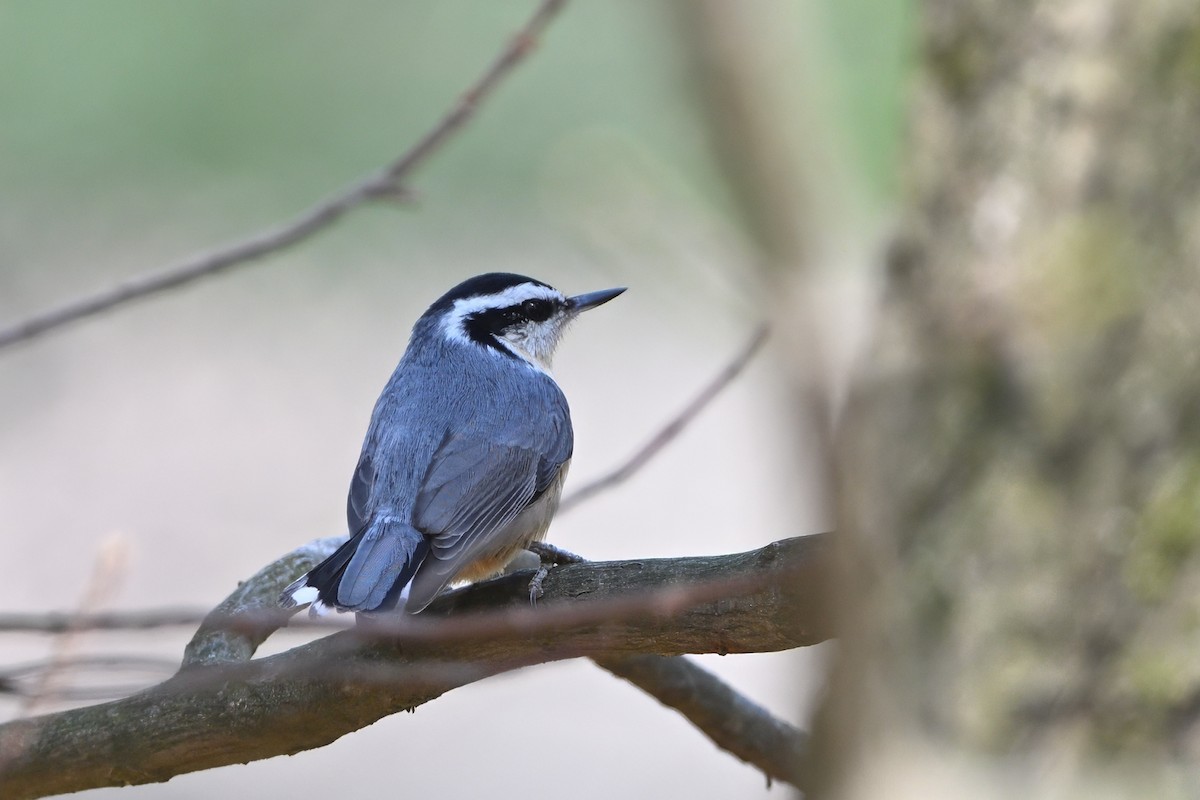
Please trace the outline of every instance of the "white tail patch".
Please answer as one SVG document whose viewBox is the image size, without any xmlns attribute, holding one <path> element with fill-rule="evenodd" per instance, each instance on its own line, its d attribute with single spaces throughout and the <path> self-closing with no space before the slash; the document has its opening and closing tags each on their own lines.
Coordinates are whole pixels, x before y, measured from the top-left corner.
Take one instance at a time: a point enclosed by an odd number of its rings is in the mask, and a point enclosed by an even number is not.
<svg viewBox="0 0 1200 800">
<path fill-rule="evenodd" d="M 288 595 L 293 603 L 297 606 L 303 606 L 317 601 L 319 590 L 315 587 L 304 585 L 294 590 Z"/>
<path fill-rule="evenodd" d="M 319 600 L 314 600 L 309 608 L 308 613 L 311 618 L 317 618 L 326 616 L 333 609 L 322 601 L 318 599 Z M 314 594 L 317 589 L 313 589 Z"/>
</svg>

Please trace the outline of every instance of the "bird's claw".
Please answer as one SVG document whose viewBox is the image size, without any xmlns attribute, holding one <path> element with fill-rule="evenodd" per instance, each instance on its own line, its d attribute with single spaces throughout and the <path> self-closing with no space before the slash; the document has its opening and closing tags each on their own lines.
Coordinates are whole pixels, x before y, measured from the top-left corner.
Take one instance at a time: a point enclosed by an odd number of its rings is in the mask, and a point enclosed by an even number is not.
<svg viewBox="0 0 1200 800">
<path fill-rule="evenodd" d="M 529 584 L 529 596 L 531 606 L 536 607 L 537 601 L 544 593 L 542 585 L 544 579 L 549 573 L 549 568 L 544 565 L 538 568 Z"/>
</svg>

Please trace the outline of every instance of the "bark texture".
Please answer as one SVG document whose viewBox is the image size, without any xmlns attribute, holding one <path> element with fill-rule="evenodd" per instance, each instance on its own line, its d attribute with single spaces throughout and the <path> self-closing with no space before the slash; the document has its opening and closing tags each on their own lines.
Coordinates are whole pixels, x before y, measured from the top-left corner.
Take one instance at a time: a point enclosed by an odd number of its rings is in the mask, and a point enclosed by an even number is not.
<svg viewBox="0 0 1200 800">
<path fill-rule="evenodd" d="M 828 550 L 823 536 L 782 541 L 748 553 L 714 557 L 572 564 L 550 570 L 537 608 L 529 608 L 527 572 L 464 588 L 440 599 L 418 617 L 357 627 L 274 656 L 250 662 L 239 637 L 259 643 L 278 617 L 255 615 L 256 601 L 239 593 L 226 618 L 211 617 L 191 645 L 185 668 L 173 679 L 123 700 L 0 725 L 0 795 L 8 800 L 107 786 L 164 781 L 177 774 L 316 748 L 399 710 L 412 709 L 459 686 L 521 666 L 580 656 L 596 656 L 615 670 L 642 670 L 630 680 L 651 679 L 656 666 L 645 661 L 622 665 L 622 655 L 771 651 L 815 643 L 830 636 L 827 596 Z M 766 731 L 758 731 L 759 742 L 775 742 Z"/>
<path fill-rule="evenodd" d="M 842 756 L 869 742 L 921 741 L 947 753 L 1032 756 L 1079 767 L 1128 758 L 1155 763 L 1200 756 L 1200 313 L 1200 11 L 1194 2 L 929 0 L 921 5 L 920 76 L 911 106 L 908 210 L 890 259 L 883 319 L 841 435 L 842 528 L 849 532 L 846 655 L 822 731 L 822 746 Z M 862 761 L 840 761 L 841 785 Z"/>
</svg>

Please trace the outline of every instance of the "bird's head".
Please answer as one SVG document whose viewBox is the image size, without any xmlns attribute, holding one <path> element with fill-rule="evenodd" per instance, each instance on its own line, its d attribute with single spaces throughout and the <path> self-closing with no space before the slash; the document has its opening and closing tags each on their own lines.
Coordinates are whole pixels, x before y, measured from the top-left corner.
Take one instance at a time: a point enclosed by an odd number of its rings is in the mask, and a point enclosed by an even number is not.
<svg viewBox="0 0 1200 800">
<path fill-rule="evenodd" d="M 433 304 L 421 319 L 433 321 L 436 333 L 456 345 L 485 348 L 503 356 L 517 358 L 536 369 L 548 372 L 554 351 L 568 323 L 585 310 L 599 306 L 625 291 L 624 287 L 598 291 L 571 297 L 540 281 L 524 276 L 508 273 L 489 273 L 466 280 L 450 290 Z"/>
</svg>

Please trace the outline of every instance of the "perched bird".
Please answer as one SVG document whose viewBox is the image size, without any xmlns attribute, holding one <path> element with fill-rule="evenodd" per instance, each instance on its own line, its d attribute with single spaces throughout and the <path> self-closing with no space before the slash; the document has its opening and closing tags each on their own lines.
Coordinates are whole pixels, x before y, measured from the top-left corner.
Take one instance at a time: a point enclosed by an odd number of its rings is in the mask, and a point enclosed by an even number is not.
<svg viewBox="0 0 1200 800">
<path fill-rule="evenodd" d="M 314 612 L 325 608 L 370 613 L 401 607 L 410 614 L 420 612 L 452 581 L 481 579 L 500 572 L 523 548 L 543 537 L 556 510 L 573 451 L 573 432 L 567 401 L 549 372 L 552 354 L 567 325 L 581 312 L 605 303 L 626 290 L 617 288 L 570 297 L 540 281 L 514 274 L 490 273 L 466 280 L 435 301 L 414 325 L 408 347 L 376 404 L 349 490 L 347 514 L 351 538 L 327 559 L 286 589 L 280 600 L 285 608 L 312 602 Z"/>
</svg>

